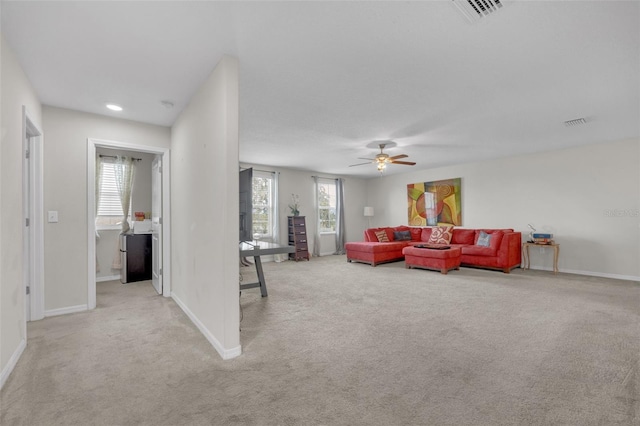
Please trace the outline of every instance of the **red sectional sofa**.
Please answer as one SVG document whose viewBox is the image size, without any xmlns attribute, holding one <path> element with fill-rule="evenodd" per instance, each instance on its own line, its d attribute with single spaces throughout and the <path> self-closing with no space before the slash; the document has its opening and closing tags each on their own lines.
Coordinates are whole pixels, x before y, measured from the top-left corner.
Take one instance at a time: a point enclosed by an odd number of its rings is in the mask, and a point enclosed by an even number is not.
<svg viewBox="0 0 640 426">
<path fill-rule="evenodd" d="M 450 246 L 461 248 L 461 266 L 495 269 L 508 273 L 514 268 L 519 267 L 521 262 L 521 233 L 510 229 L 475 229 L 453 228 Z M 428 243 L 433 227 L 417 227 L 400 226 L 396 227 L 371 228 L 364 231 L 365 242 L 350 242 L 345 245 L 347 261 L 368 263 L 374 266 L 381 263 L 404 260 L 403 248 L 407 246 Z M 476 244 L 481 231 L 491 234 L 489 247 L 480 246 Z M 376 233 L 384 230 L 390 242 L 379 242 Z M 402 232 L 406 235 L 406 231 L 410 232 L 411 240 L 398 240 L 394 237 Z"/>
</svg>

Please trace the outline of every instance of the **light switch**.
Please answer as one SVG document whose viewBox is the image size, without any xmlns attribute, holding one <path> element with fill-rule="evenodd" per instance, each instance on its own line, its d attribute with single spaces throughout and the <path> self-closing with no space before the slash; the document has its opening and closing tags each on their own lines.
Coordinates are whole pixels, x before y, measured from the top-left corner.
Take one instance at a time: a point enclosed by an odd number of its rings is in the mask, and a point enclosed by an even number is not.
<svg viewBox="0 0 640 426">
<path fill-rule="evenodd" d="M 58 221 L 58 211 L 48 211 L 48 222 L 51 223 L 57 223 Z"/>
</svg>

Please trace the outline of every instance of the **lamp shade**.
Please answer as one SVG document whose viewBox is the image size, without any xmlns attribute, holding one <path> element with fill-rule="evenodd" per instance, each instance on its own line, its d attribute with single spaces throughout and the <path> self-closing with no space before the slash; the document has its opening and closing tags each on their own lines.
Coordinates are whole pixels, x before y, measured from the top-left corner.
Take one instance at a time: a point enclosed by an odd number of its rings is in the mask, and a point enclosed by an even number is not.
<svg viewBox="0 0 640 426">
<path fill-rule="evenodd" d="M 364 216 L 367 217 L 373 217 L 374 215 L 374 208 L 372 207 L 364 207 Z"/>
</svg>

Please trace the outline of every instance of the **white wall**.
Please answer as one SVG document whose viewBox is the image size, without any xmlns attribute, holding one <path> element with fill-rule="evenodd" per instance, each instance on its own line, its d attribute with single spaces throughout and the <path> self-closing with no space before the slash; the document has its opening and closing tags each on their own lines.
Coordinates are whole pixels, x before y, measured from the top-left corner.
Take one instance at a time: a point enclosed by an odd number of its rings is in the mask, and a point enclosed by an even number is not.
<svg viewBox="0 0 640 426">
<path fill-rule="evenodd" d="M 411 183 L 462 177 L 462 213 L 463 227 L 512 228 L 522 232 L 524 240 L 529 232 L 527 224 L 531 223 L 540 232 L 552 232 L 560 246 L 559 271 L 634 280 L 640 280 L 640 217 L 637 212 L 640 207 L 640 140 L 627 140 L 515 157 L 414 172 L 369 180 L 367 188 L 367 199 L 375 208 L 374 224 L 378 226 L 407 224 L 406 185 Z M 539 249 L 531 253 L 532 269 L 552 269 L 551 255 Z"/>
<path fill-rule="evenodd" d="M 239 334 L 239 278 L 238 243 L 239 209 L 238 190 L 238 63 L 235 58 L 224 56 L 172 126 L 171 190 L 172 194 L 171 220 L 172 232 L 172 296 L 203 333 L 224 359 L 235 357 L 241 353 Z"/>
<path fill-rule="evenodd" d="M 317 224 L 317 216 L 314 209 L 314 182 L 311 176 L 316 175 L 328 178 L 344 178 L 345 220 L 346 241 L 361 241 L 366 224 L 366 219 L 363 215 L 366 195 L 366 180 L 358 178 L 280 168 L 264 165 L 246 164 L 242 163 L 241 167 L 246 168 L 252 167 L 258 170 L 273 172 L 279 172 L 279 195 L 278 206 L 280 217 L 280 238 L 281 244 L 287 244 L 288 240 L 287 227 L 287 217 L 292 214 L 287 205 L 291 204 L 291 195 L 296 193 L 300 198 L 300 215 L 304 216 L 309 236 L 309 249 L 311 253 L 314 241 L 315 228 Z M 335 235 L 321 235 L 321 255 L 335 253 Z"/>
<path fill-rule="evenodd" d="M 59 211 L 59 223 L 45 223 L 44 229 L 45 247 L 45 314 L 49 315 L 61 312 L 86 309 L 88 300 L 87 289 L 87 191 L 87 139 L 92 138 L 165 148 L 170 146 L 170 128 L 145 124 L 59 108 L 44 106 L 43 111 L 43 121 L 45 137 L 44 150 L 44 211 L 55 210 Z"/>
<path fill-rule="evenodd" d="M 142 159 L 136 163 L 136 168 L 132 193 L 132 212 L 140 211 L 147 212 L 151 212 L 152 186 L 152 163 L 155 156 L 154 154 L 104 148 L 96 148 L 97 154 L 127 156 Z M 111 268 L 114 256 L 119 256 L 118 240 L 121 229 L 103 229 L 99 231 L 100 238 L 96 242 L 96 258 L 100 269 L 96 272 L 96 278 L 98 281 L 108 278 L 119 277 L 120 273 L 120 269 L 115 269 Z"/>
<path fill-rule="evenodd" d="M 42 128 L 41 105 L 35 93 L 9 45 L 5 41 L 0 35 L 0 56 L 1 60 L 0 81 L 1 102 L 0 123 L 0 172 L 0 312 L 0 388 L 9 375 L 26 344 L 25 309 L 25 296 L 23 282 L 23 238 L 22 183 L 22 162 L 23 106 L 26 106 L 35 124 Z"/>
</svg>

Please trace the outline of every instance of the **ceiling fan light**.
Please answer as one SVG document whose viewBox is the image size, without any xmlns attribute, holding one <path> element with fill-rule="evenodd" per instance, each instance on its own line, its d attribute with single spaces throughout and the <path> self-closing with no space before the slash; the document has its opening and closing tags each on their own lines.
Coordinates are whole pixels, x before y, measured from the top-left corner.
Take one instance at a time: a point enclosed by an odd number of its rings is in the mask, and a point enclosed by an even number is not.
<svg viewBox="0 0 640 426">
<path fill-rule="evenodd" d="M 350 165 L 349 167 L 358 166 L 372 163 L 376 165 L 377 170 L 382 174 L 386 168 L 388 163 L 389 164 L 408 165 L 412 166 L 416 164 L 415 162 L 401 161 L 397 160 L 409 157 L 405 154 L 400 154 L 391 156 L 383 152 L 383 150 L 386 145 L 385 143 L 379 143 L 380 151 L 374 158 L 365 158 L 359 157 L 359 159 L 366 160 L 370 163 L 362 163 Z"/>
</svg>

